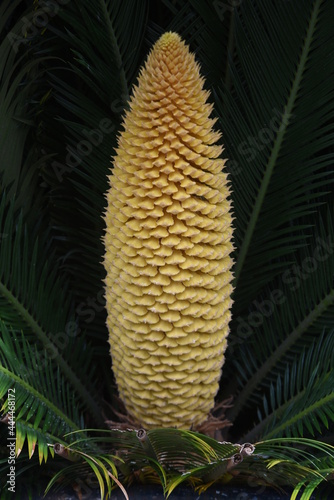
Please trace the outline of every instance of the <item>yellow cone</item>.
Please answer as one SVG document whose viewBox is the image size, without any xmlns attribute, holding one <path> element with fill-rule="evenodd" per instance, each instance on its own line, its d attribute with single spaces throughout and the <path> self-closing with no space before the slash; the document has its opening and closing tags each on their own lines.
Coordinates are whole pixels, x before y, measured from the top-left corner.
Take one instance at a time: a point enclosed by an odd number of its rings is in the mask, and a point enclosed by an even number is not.
<svg viewBox="0 0 334 500">
<path fill-rule="evenodd" d="M 128 411 L 139 424 L 147 428 L 172 426 L 187 429 L 205 421 L 214 404 L 226 348 L 231 305 L 232 225 L 227 177 L 223 171 L 224 161 L 218 158 L 223 149 L 216 144 L 221 135 L 212 129 L 216 120 L 209 118 L 213 107 L 207 102 L 208 92 L 204 90 L 198 64 L 178 34 L 167 32 L 157 41 L 149 55 L 132 95 L 115 156 L 107 199 L 105 250 L 107 320 L 113 367 L 120 395 Z"/>
</svg>

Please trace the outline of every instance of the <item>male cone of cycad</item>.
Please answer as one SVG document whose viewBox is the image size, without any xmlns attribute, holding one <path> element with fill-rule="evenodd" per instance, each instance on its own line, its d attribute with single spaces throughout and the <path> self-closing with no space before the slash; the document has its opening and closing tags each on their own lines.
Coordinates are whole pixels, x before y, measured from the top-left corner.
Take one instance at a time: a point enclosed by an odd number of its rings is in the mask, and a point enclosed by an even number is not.
<svg viewBox="0 0 334 500">
<path fill-rule="evenodd" d="M 223 160 L 219 158 L 223 148 L 217 144 L 220 133 L 212 129 L 216 120 L 209 118 L 213 107 L 207 101 L 209 93 L 204 90 L 198 64 L 178 34 L 167 32 L 159 39 L 150 53 L 133 92 L 118 143 L 107 198 L 105 252 L 107 321 L 113 368 L 120 396 L 133 419 L 146 428 L 159 427 L 189 428 L 203 423 L 214 405 L 226 348 L 231 305 L 232 229 L 228 183 Z"/>
</svg>

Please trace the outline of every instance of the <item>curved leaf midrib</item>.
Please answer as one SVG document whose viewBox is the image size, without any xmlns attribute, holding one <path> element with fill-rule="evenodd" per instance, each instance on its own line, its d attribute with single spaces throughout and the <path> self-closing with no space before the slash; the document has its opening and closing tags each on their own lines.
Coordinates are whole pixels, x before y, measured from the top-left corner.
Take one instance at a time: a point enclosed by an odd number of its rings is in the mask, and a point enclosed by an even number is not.
<svg viewBox="0 0 334 500">
<path fill-rule="evenodd" d="M 282 431 L 288 427 L 292 425 L 300 419 L 303 418 L 317 410 L 317 408 L 321 407 L 325 405 L 334 400 L 334 391 L 314 403 L 310 406 L 300 412 L 296 414 L 292 417 L 286 422 L 273 430 L 264 437 L 269 439 L 275 437 L 275 433 L 276 434 Z"/>
<path fill-rule="evenodd" d="M 296 72 L 282 117 L 281 123 L 269 157 L 264 175 L 254 205 L 253 210 L 250 216 L 248 225 L 243 238 L 235 267 L 235 275 L 234 286 L 236 286 L 242 270 L 246 257 L 255 229 L 256 225 L 263 203 L 274 169 L 289 122 L 290 117 L 295 104 L 308 57 L 320 7 L 322 0 L 316 0 L 310 20 Z"/>
<path fill-rule="evenodd" d="M 117 67 L 120 73 L 120 80 L 123 91 L 122 101 L 125 103 L 129 98 L 129 94 L 128 85 L 125 72 L 121 54 L 114 29 L 106 6 L 106 2 L 102 0 L 99 0 L 100 6 L 104 16 L 105 22 L 112 45 L 114 48 L 114 53 L 116 60 Z"/>
<path fill-rule="evenodd" d="M 294 329 L 280 345 L 272 352 L 270 356 L 249 380 L 237 398 L 234 406 L 229 414 L 229 418 L 233 420 L 255 389 L 278 362 L 290 348 L 296 342 L 312 323 L 318 319 L 328 308 L 330 305 L 334 304 L 334 289 L 332 289 L 310 312 Z"/>
<path fill-rule="evenodd" d="M 309 414 L 317 410 L 317 408 L 321 407 L 327 404 L 332 400 L 334 401 L 334 392 L 332 392 L 323 397 L 315 402 L 311 405 L 304 408 L 296 414 L 295 414 L 287 421 L 276 427 L 271 431 L 267 434 L 260 438 L 264 440 L 275 438 L 275 435 L 289 427 L 302 418 L 304 418 Z M 266 427 L 267 424 L 274 416 L 277 417 L 277 413 L 284 414 L 285 411 L 291 404 L 300 400 L 309 389 L 305 387 L 304 389 L 284 403 L 284 404 L 279 406 L 279 408 L 271 413 L 249 432 L 243 439 L 247 441 L 254 440 L 259 433 L 261 429 Z"/>
<path fill-rule="evenodd" d="M 55 360 L 61 370 L 82 398 L 84 404 L 86 404 L 92 414 L 98 422 L 101 422 L 101 416 L 98 410 L 97 403 L 65 360 L 60 354 L 58 349 L 42 328 L 32 316 L 28 310 L 24 306 L 3 283 L 0 282 L 0 295 L 4 296 L 17 312 L 42 343 L 45 348 L 47 346 L 52 348 L 52 352 L 56 353 Z"/>
<path fill-rule="evenodd" d="M 25 381 L 8 369 L 1 365 L 0 366 L 0 373 L 2 373 L 10 379 L 14 381 L 15 385 L 19 386 L 27 393 L 31 394 L 35 398 L 33 399 L 38 399 L 41 403 L 45 404 L 47 408 L 59 418 L 63 421 L 73 430 L 80 430 L 80 427 L 71 420 L 67 415 L 62 412 L 47 398 L 40 393 L 33 387 Z M 15 412 L 18 413 L 18 407 Z"/>
</svg>

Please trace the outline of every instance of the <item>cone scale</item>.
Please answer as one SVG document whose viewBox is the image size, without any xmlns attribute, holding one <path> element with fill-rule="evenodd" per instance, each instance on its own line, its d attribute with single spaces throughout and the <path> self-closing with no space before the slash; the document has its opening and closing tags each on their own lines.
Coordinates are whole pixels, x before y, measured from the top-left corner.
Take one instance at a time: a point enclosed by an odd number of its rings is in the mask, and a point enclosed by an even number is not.
<svg viewBox="0 0 334 500">
<path fill-rule="evenodd" d="M 209 93 L 204 90 L 198 64 L 178 34 L 168 32 L 156 42 L 150 53 L 133 92 L 118 142 L 107 198 L 105 252 L 107 321 L 113 368 L 120 395 L 128 412 L 138 424 L 146 428 L 161 427 L 189 428 L 203 423 L 214 405 L 226 348 L 231 305 L 232 229 L 228 183 L 223 160 L 219 159 L 222 149 L 217 143 L 221 135 L 213 129 L 215 121 L 209 117 L 213 108 L 207 101 Z"/>
</svg>

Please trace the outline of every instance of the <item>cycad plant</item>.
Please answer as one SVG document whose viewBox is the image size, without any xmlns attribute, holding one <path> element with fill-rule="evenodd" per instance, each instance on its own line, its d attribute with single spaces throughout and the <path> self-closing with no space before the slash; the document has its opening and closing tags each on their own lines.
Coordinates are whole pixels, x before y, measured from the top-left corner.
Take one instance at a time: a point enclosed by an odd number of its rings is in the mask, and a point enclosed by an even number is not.
<svg viewBox="0 0 334 500">
<path fill-rule="evenodd" d="M 98 477 L 103 495 L 115 484 L 134 481 L 161 482 L 166 495 L 186 479 L 200 492 L 215 481 L 293 487 L 307 498 L 320 485 L 323 499 L 332 486 L 334 398 L 333 352 L 334 272 L 333 192 L 332 179 L 334 94 L 332 84 L 334 73 L 332 21 L 334 4 L 322 0 L 220 2 L 213 0 L 108 1 L 5 1 L 1 3 L 0 176 L 0 329 L 1 463 L 3 494 L 12 494 L 7 483 L 12 397 L 15 393 L 16 490 L 29 488 L 31 469 L 40 476 L 42 489 L 52 477 L 54 482 L 84 478 L 90 467 Z M 211 347 L 216 372 L 207 388 L 209 401 L 196 416 L 189 401 L 204 388 L 189 377 L 187 390 L 172 393 L 172 411 L 159 412 L 168 418 L 150 420 L 166 387 L 160 378 L 142 400 L 151 409 L 137 411 L 128 396 L 141 390 L 153 370 L 136 364 L 140 355 L 135 340 L 151 323 L 137 320 L 153 303 L 129 277 L 151 258 L 150 271 L 160 269 L 158 254 L 134 255 L 129 242 L 134 233 L 157 230 L 148 215 L 153 199 L 141 191 L 156 176 L 151 157 L 144 158 L 143 167 L 153 175 L 143 179 L 134 197 L 128 174 L 136 171 L 143 130 L 151 109 L 164 110 L 163 93 L 153 82 L 152 73 L 138 72 L 154 45 L 165 32 L 172 32 L 194 55 L 205 81 L 194 85 L 194 109 L 203 105 L 211 128 L 204 142 L 216 172 L 203 167 L 204 178 L 193 157 L 184 167 L 186 183 L 196 179 L 191 198 L 201 207 L 209 203 L 207 185 L 223 193 L 228 173 L 233 222 L 233 262 L 232 316 L 225 355 L 226 324 L 219 325 L 225 305 L 219 294 L 214 316 L 200 310 L 200 300 L 185 306 L 191 308 L 203 340 L 208 334 L 202 321 L 215 322 L 216 332 L 223 332 L 217 348 Z M 175 362 L 195 377 L 197 363 L 208 364 L 199 354 L 199 336 L 194 335 L 194 350 L 174 345 L 175 357 L 166 351 L 166 367 Z M 158 321 L 175 333 L 181 312 L 169 306 L 167 290 L 159 304 Z M 212 425 L 225 426 L 213 439 L 188 428 L 203 421 L 207 412 Z M 124 202 L 143 194 L 143 205 L 132 219 L 124 219 Z M 202 146 L 186 137 L 179 141 L 195 155 Z M 170 120 L 181 121 L 183 103 L 175 101 Z M 166 342 L 159 330 L 149 327 L 150 343 Z M 199 257 L 179 248 L 174 257 L 194 262 Z M 194 227 L 180 218 L 182 225 L 205 231 L 200 219 Z M 178 218 L 164 207 L 165 223 Z M 193 288 L 201 270 L 190 269 Z M 108 346 L 107 309 L 113 369 L 112 373 Z M 169 198 L 178 178 L 168 179 Z M 209 261 L 202 241 L 192 241 L 203 248 L 201 258 Z M 188 413 L 185 424 L 179 424 L 184 407 Z M 216 413 L 225 400 L 225 415 Z M 163 240 L 166 226 L 162 225 L 158 236 Z M 219 390 L 217 376 L 224 361 Z M 173 275 L 158 273 L 174 283 Z M 128 328 L 135 315 L 137 328 Z M 171 261 L 168 273 L 177 271 Z M 219 209 L 213 219 L 219 225 Z M 132 114 L 141 109 L 142 119 Z M 108 185 L 112 157 L 114 166 Z M 227 264 L 228 284 L 232 272 Z M 185 273 L 179 283 L 186 286 Z M 159 350 L 158 363 L 165 359 Z"/>
</svg>

